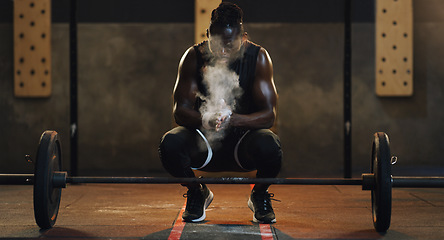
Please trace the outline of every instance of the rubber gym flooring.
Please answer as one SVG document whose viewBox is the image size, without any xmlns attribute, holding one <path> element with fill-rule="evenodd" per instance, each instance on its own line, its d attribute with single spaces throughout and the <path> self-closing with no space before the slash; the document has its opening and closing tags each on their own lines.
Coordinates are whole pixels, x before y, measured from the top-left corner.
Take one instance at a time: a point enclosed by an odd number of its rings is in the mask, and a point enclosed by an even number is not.
<svg viewBox="0 0 444 240">
<path fill-rule="evenodd" d="M 183 186 L 172 184 L 82 184 L 80 185 L 69 185 L 62 192 L 62 198 L 57 222 L 52 229 L 44 231 L 39 229 L 34 220 L 33 211 L 32 186 L 0 186 L 0 239 L 37 239 L 41 238 L 54 239 L 198 239 L 207 240 L 228 239 L 232 240 L 257 239 L 386 239 L 444 239 L 444 189 L 417 188 L 401 189 L 393 189 L 392 225 L 386 234 L 375 233 L 372 221 L 370 191 L 362 191 L 359 186 L 312 186 L 278 185 L 273 186 L 269 189 L 279 201 L 272 201 L 278 222 L 274 224 L 256 224 L 252 222 L 252 213 L 246 205 L 250 191 L 250 185 L 208 185 L 214 194 L 214 201 L 207 210 L 206 220 L 201 223 L 184 223 L 179 219 L 186 200 L 181 196 L 187 191 Z"/>
</svg>

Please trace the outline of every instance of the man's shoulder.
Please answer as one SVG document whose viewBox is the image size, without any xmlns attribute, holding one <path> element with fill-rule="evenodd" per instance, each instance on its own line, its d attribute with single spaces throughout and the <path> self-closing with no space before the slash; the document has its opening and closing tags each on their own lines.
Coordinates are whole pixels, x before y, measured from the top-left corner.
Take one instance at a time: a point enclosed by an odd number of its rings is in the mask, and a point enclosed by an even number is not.
<svg viewBox="0 0 444 240">
<path fill-rule="evenodd" d="M 258 44 L 251 41 L 248 41 L 248 49 L 250 49 L 250 52 L 256 52 L 254 53 L 260 56 L 265 56 L 269 55 L 267 50 L 262 46 Z"/>
<path fill-rule="evenodd" d="M 247 54 L 256 55 L 261 51 L 262 51 L 263 47 L 261 46 L 260 45 L 248 40 L 247 42 L 247 46 L 246 51 Z"/>
<path fill-rule="evenodd" d="M 196 55 L 196 51 L 194 48 L 194 46 L 192 46 L 188 48 L 183 55 L 180 61 L 179 66 L 180 69 L 188 71 L 192 71 L 196 66 L 196 61 L 197 57 Z"/>
<path fill-rule="evenodd" d="M 197 45 L 192 45 L 194 46 L 189 47 L 185 52 L 182 58 L 182 61 L 187 61 L 192 60 L 193 62 L 196 58 L 196 51 L 197 53 L 195 46 Z"/>
<path fill-rule="evenodd" d="M 208 45 L 208 41 L 206 40 L 204 41 L 203 41 L 192 46 L 192 47 L 196 53 L 201 54 L 203 55 L 205 52 Z"/>
<path fill-rule="evenodd" d="M 262 48 L 261 45 L 260 45 L 256 43 L 251 41 L 252 40 L 247 40 L 247 45 L 248 43 L 249 47 L 258 48 Z"/>
</svg>

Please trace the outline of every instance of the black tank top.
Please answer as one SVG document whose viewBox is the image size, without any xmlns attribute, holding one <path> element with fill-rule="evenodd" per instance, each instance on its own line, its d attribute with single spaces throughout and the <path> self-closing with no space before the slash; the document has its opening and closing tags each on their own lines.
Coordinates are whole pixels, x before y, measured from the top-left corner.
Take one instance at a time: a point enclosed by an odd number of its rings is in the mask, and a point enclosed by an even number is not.
<svg viewBox="0 0 444 240">
<path fill-rule="evenodd" d="M 239 77 L 239 84 L 243 91 L 243 94 L 237 102 L 235 112 L 241 114 L 248 114 L 256 111 L 257 110 L 253 103 L 252 98 L 252 91 L 253 83 L 255 78 L 255 74 L 257 59 L 260 48 L 260 46 L 249 41 L 248 40 L 244 46 L 246 48 L 243 57 L 230 64 L 230 69 L 234 71 Z M 209 63 L 209 59 L 204 53 L 208 51 L 208 41 L 204 41 L 194 46 L 194 49 L 196 53 L 197 61 L 197 65 L 196 78 L 198 86 L 200 93 L 206 96 L 207 92 L 206 86 L 202 82 L 202 69 Z M 194 108 L 198 111 L 202 100 L 198 99 Z"/>
</svg>

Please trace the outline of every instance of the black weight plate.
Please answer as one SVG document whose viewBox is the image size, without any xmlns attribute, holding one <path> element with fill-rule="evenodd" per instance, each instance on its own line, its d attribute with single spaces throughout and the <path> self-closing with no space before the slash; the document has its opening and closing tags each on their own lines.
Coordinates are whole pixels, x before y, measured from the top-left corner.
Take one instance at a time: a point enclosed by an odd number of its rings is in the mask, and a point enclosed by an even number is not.
<svg viewBox="0 0 444 240">
<path fill-rule="evenodd" d="M 371 191 L 372 211 L 374 227 L 379 232 L 386 232 L 390 226 L 391 217 L 392 195 L 392 178 L 391 173 L 390 150 L 388 135 L 382 132 L 374 133 L 374 139 L 372 149 L 372 158 L 371 171 L 375 176 L 375 188 Z"/>
<path fill-rule="evenodd" d="M 59 139 L 56 131 L 45 131 L 41 136 L 37 152 L 37 157 L 35 163 L 34 204 L 34 213 L 36 222 L 39 227 L 43 229 L 49 229 L 54 225 L 57 218 L 61 196 L 61 188 L 53 188 L 52 182 L 54 171 L 61 171 L 61 152 Z"/>
</svg>

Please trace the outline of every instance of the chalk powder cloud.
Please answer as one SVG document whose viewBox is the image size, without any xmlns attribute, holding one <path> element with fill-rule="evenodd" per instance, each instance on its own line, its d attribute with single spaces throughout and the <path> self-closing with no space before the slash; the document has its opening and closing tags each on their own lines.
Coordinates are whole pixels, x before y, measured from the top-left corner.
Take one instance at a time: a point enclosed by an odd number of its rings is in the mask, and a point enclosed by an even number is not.
<svg viewBox="0 0 444 240">
<path fill-rule="evenodd" d="M 226 133 L 226 125 L 228 124 L 230 115 L 236 109 L 236 101 L 240 98 L 243 93 L 243 91 L 239 84 L 239 76 L 227 66 L 229 61 L 223 60 L 225 59 L 212 58 L 209 65 L 204 68 L 203 73 L 203 83 L 207 89 L 207 96 L 199 96 L 203 101 L 203 102 L 199 110 L 201 112 L 203 121 L 204 133 L 212 148 L 216 148 L 219 146 L 219 142 L 223 139 Z M 212 120 L 224 118 L 222 117 L 227 117 L 228 119 L 220 129 L 216 130 L 210 126 Z M 215 46 L 215 41 L 212 41 L 212 49 L 222 48 L 220 46 Z M 235 57 L 239 57 L 243 55 L 243 51 L 240 51 Z"/>
</svg>

